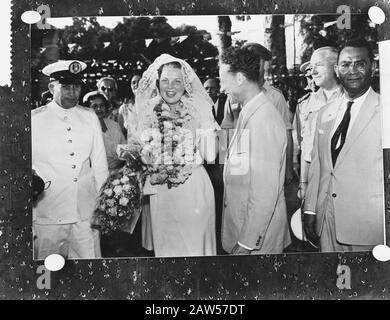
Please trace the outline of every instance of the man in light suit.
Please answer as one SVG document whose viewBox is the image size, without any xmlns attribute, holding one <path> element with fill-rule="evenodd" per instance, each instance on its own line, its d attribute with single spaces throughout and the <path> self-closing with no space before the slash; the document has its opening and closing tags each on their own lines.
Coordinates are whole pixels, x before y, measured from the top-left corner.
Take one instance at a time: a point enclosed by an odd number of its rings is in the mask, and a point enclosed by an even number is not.
<svg viewBox="0 0 390 320">
<path fill-rule="evenodd" d="M 100 251 L 97 230 L 91 229 L 90 220 L 96 205 L 98 192 L 108 176 L 107 162 L 101 127 L 98 118 L 93 110 L 77 105 L 82 85 L 81 74 L 86 67 L 85 63 L 75 60 L 56 62 L 45 67 L 41 72 L 50 77 L 49 89 L 53 96 L 53 101 L 46 105 L 32 111 L 32 167 L 43 180 L 51 182 L 50 187 L 40 195 L 33 208 L 34 252 L 34 259 L 44 259 L 51 254 L 60 254 L 67 258 L 84 259 L 100 258 Z"/>
<path fill-rule="evenodd" d="M 258 72 L 258 83 L 264 92 L 267 98 L 270 100 L 281 115 L 284 122 L 287 138 L 286 165 L 285 186 L 290 185 L 294 178 L 293 161 L 292 116 L 287 102 L 281 90 L 274 87 L 264 78 L 265 72 L 265 64 L 262 63 Z M 241 110 L 241 106 L 238 104 L 234 105 L 228 100 L 225 107 L 225 113 L 223 121 L 221 125 L 222 128 L 235 128 L 237 123 L 238 116 Z M 252 51 L 257 54 L 259 59 L 269 61 L 272 59 L 272 53 L 263 46 L 258 43 L 247 42 L 242 47 Z"/>
<path fill-rule="evenodd" d="M 312 160 L 309 170 L 309 179 L 307 192 L 305 198 L 304 229 L 308 238 L 314 241 L 319 237 L 320 250 L 324 252 L 345 251 L 365 251 L 370 250 L 376 245 L 384 243 L 384 201 L 383 168 L 381 129 L 382 125 L 379 95 L 372 90 L 371 82 L 375 69 L 371 47 L 363 40 L 352 40 L 340 51 L 335 70 L 345 90 L 345 96 L 338 99 L 323 108 L 318 115 L 312 154 Z"/>
<path fill-rule="evenodd" d="M 238 120 L 236 130 L 229 145 L 224 168 L 224 182 L 225 186 L 222 233 L 222 242 L 224 250 L 232 254 L 281 253 L 290 243 L 290 237 L 288 225 L 284 192 L 284 186 L 287 138 L 285 132 L 285 126 L 280 114 L 261 89 L 258 83 L 258 71 L 265 60 L 260 60 L 256 54 L 247 48 L 234 48 L 230 47 L 222 53 L 220 64 L 220 75 L 222 88 L 227 92 L 232 103 L 240 103 L 243 107 Z"/>
</svg>

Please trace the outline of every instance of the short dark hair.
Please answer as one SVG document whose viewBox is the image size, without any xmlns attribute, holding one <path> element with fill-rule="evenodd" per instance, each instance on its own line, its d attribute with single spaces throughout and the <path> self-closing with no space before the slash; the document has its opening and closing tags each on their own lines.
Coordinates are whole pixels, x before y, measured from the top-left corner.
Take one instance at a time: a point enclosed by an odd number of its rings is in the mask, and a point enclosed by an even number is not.
<svg viewBox="0 0 390 320">
<path fill-rule="evenodd" d="M 347 47 L 360 48 L 366 48 L 370 60 L 371 62 L 374 58 L 374 55 L 373 50 L 369 42 L 362 38 L 354 38 L 349 40 L 342 46 L 341 46 L 338 52 L 338 57 L 337 61 L 338 61 L 341 51 Z"/>
<path fill-rule="evenodd" d="M 267 49 L 263 46 L 258 43 L 248 42 L 241 47 L 244 48 L 248 48 L 248 49 L 253 51 L 258 55 L 260 59 L 265 59 L 263 60 L 268 61 L 272 60 L 272 53 Z"/>
<path fill-rule="evenodd" d="M 220 87 L 220 80 L 217 78 L 211 78 L 213 77 L 209 78 L 205 79 L 206 80 L 202 83 L 204 84 L 208 81 L 211 80 L 209 81 L 214 81 L 216 83 L 217 87 Z"/>
<path fill-rule="evenodd" d="M 258 81 L 260 65 L 259 57 L 254 51 L 247 48 L 240 48 L 231 46 L 222 51 L 220 58 L 221 62 L 230 66 L 230 71 L 234 73 L 241 72 L 251 81 L 256 82 Z"/>
</svg>

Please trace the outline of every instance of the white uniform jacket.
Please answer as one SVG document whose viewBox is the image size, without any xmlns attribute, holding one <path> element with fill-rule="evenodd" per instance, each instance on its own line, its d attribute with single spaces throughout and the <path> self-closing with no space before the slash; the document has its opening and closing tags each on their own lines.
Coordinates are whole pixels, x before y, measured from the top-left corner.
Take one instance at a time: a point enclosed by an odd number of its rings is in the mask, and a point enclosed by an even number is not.
<svg viewBox="0 0 390 320">
<path fill-rule="evenodd" d="M 64 109 L 53 101 L 48 104 L 32 111 L 32 167 L 44 181 L 51 181 L 50 187 L 43 193 L 33 209 L 33 218 L 36 223 L 43 224 L 64 224 L 84 221 L 90 218 L 95 208 L 98 192 L 108 176 L 107 162 L 101 127 L 98 119 L 93 110 L 78 105 L 70 109 Z"/>
</svg>

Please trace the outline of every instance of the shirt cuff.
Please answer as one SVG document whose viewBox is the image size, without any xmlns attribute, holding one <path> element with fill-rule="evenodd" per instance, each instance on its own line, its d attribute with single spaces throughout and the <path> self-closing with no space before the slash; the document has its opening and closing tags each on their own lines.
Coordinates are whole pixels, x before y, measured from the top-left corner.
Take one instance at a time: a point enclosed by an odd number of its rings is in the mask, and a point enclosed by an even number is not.
<svg viewBox="0 0 390 320">
<path fill-rule="evenodd" d="M 238 242 L 239 246 L 243 247 L 243 248 L 248 250 L 253 251 L 253 248 L 248 247 L 245 245 L 244 245 L 238 241 L 237 244 Z"/>
<path fill-rule="evenodd" d="M 316 215 L 316 213 L 312 211 L 304 211 L 304 214 L 312 215 Z"/>
</svg>

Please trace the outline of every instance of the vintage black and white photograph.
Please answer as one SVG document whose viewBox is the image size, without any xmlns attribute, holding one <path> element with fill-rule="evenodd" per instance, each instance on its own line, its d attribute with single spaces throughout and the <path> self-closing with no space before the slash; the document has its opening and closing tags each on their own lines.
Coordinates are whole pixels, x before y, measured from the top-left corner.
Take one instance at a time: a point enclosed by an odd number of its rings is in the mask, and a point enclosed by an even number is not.
<svg viewBox="0 0 390 320">
<path fill-rule="evenodd" d="M 54 253 L 69 259 L 126 258 L 131 257 L 197 257 L 223 255 L 250 255 L 313 252 L 353 252 L 370 251 L 377 245 L 385 243 L 382 131 L 382 114 L 379 102 L 379 63 L 377 26 L 364 14 L 352 14 L 347 22 L 338 15 L 319 14 L 223 16 L 85 17 L 49 18 L 50 30 L 31 26 L 31 129 L 33 184 L 33 235 L 34 259 L 42 260 Z"/>
</svg>

